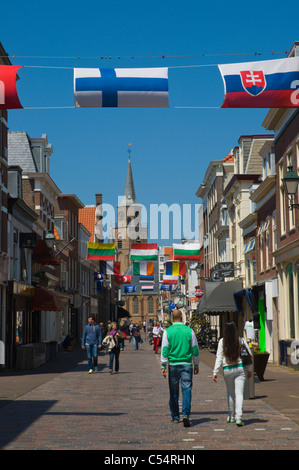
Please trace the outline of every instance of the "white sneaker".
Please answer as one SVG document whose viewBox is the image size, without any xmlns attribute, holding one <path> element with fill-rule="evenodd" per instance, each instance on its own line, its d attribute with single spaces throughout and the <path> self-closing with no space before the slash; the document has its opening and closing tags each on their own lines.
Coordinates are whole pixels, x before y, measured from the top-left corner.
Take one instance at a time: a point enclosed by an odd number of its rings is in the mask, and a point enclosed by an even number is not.
<svg viewBox="0 0 299 470">
<path fill-rule="evenodd" d="M 92 374 L 93 373 L 93 369 L 91 369 L 87 372 L 90 374 Z"/>
</svg>

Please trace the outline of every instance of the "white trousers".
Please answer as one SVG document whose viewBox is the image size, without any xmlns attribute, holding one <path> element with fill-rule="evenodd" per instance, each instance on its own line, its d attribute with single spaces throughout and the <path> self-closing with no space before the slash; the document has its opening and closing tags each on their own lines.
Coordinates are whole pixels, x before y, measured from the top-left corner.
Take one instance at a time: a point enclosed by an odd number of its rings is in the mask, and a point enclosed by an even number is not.
<svg viewBox="0 0 299 470">
<path fill-rule="evenodd" d="M 226 384 L 227 390 L 227 397 L 229 414 L 229 418 L 238 421 L 242 420 L 243 408 L 244 387 L 245 383 L 245 369 L 242 367 L 230 367 L 223 370 L 224 379 Z"/>
</svg>

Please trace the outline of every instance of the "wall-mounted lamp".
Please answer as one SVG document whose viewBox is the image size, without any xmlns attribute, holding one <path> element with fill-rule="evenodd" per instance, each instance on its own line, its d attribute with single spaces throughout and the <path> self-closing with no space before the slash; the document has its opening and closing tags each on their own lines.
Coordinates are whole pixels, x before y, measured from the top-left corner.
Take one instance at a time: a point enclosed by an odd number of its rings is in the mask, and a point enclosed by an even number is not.
<svg viewBox="0 0 299 470">
<path fill-rule="evenodd" d="M 289 205 L 290 210 L 293 210 L 293 208 L 299 208 L 299 204 L 296 204 L 292 202 L 294 198 L 294 197 L 297 193 L 299 180 L 299 177 L 296 172 L 293 171 L 293 167 L 289 166 L 286 174 L 284 178 L 282 178 L 282 179 L 284 186 L 286 192 L 290 201 L 290 207 Z"/>
</svg>

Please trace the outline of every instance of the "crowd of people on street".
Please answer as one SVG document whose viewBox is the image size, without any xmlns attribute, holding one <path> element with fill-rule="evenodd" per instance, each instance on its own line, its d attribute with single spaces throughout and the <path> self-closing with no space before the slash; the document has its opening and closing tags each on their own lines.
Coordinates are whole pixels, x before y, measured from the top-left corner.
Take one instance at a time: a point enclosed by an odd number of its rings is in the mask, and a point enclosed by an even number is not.
<svg viewBox="0 0 299 470">
<path fill-rule="evenodd" d="M 132 341 L 135 352 L 143 342 L 141 331 L 152 346 L 154 354 L 159 354 L 159 346 L 161 351 L 161 372 L 163 377 L 168 378 L 169 390 L 169 405 L 172 423 L 180 423 L 179 396 L 179 388 L 181 384 L 182 400 L 181 414 L 184 427 L 190 427 L 190 417 L 193 380 L 193 374 L 197 376 L 199 369 L 199 350 L 197 338 L 192 328 L 183 323 L 181 310 L 175 309 L 172 313 L 172 321 L 166 324 L 156 321 L 152 324 L 133 323 L 126 321 L 108 323 L 106 327 L 102 324 L 97 324 L 94 315 L 89 316 L 82 338 L 82 348 L 86 351 L 88 363 L 88 373 L 92 374 L 98 370 L 98 352 L 104 348 L 109 356 L 109 372 L 118 374 L 120 366 L 120 354 L 125 348 L 125 340 Z M 228 412 L 227 423 L 235 423 L 238 427 L 243 426 L 242 418 L 245 380 L 251 376 L 251 352 L 245 340 L 239 337 L 236 326 L 234 322 L 227 322 L 223 337 L 219 340 L 213 372 L 213 380 L 217 383 L 220 368 L 222 368 L 227 391 L 227 398 Z"/>
</svg>

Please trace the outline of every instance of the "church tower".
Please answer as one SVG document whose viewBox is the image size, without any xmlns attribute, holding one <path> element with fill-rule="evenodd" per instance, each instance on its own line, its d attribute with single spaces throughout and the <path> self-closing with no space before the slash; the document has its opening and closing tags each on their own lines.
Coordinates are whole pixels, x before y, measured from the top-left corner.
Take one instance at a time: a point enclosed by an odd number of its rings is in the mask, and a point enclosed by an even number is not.
<svg viewBox="0 0 299 470">
<path fill-rule="evenodd" d="M 124 195 L 119 198 L 119 202 L 117 210 L 117 215 L 118 219 L 117 226 L 114 233 L 114 239 L 116 243 L 116 247 L 118 252 L 118 259 L 121 263 L 121 271 L 124 275 L 132 264 L 130 260 L 130 249 L 131 243 L 147 243 L 147 228 L 142 226 L 141 222 L 142 214 L 142 206 L 137 201 L 133 177 L 131 161 L 131 150 L 129 145 L 129 155 L 126 179 L 125 184 Z"/>
</svg>

